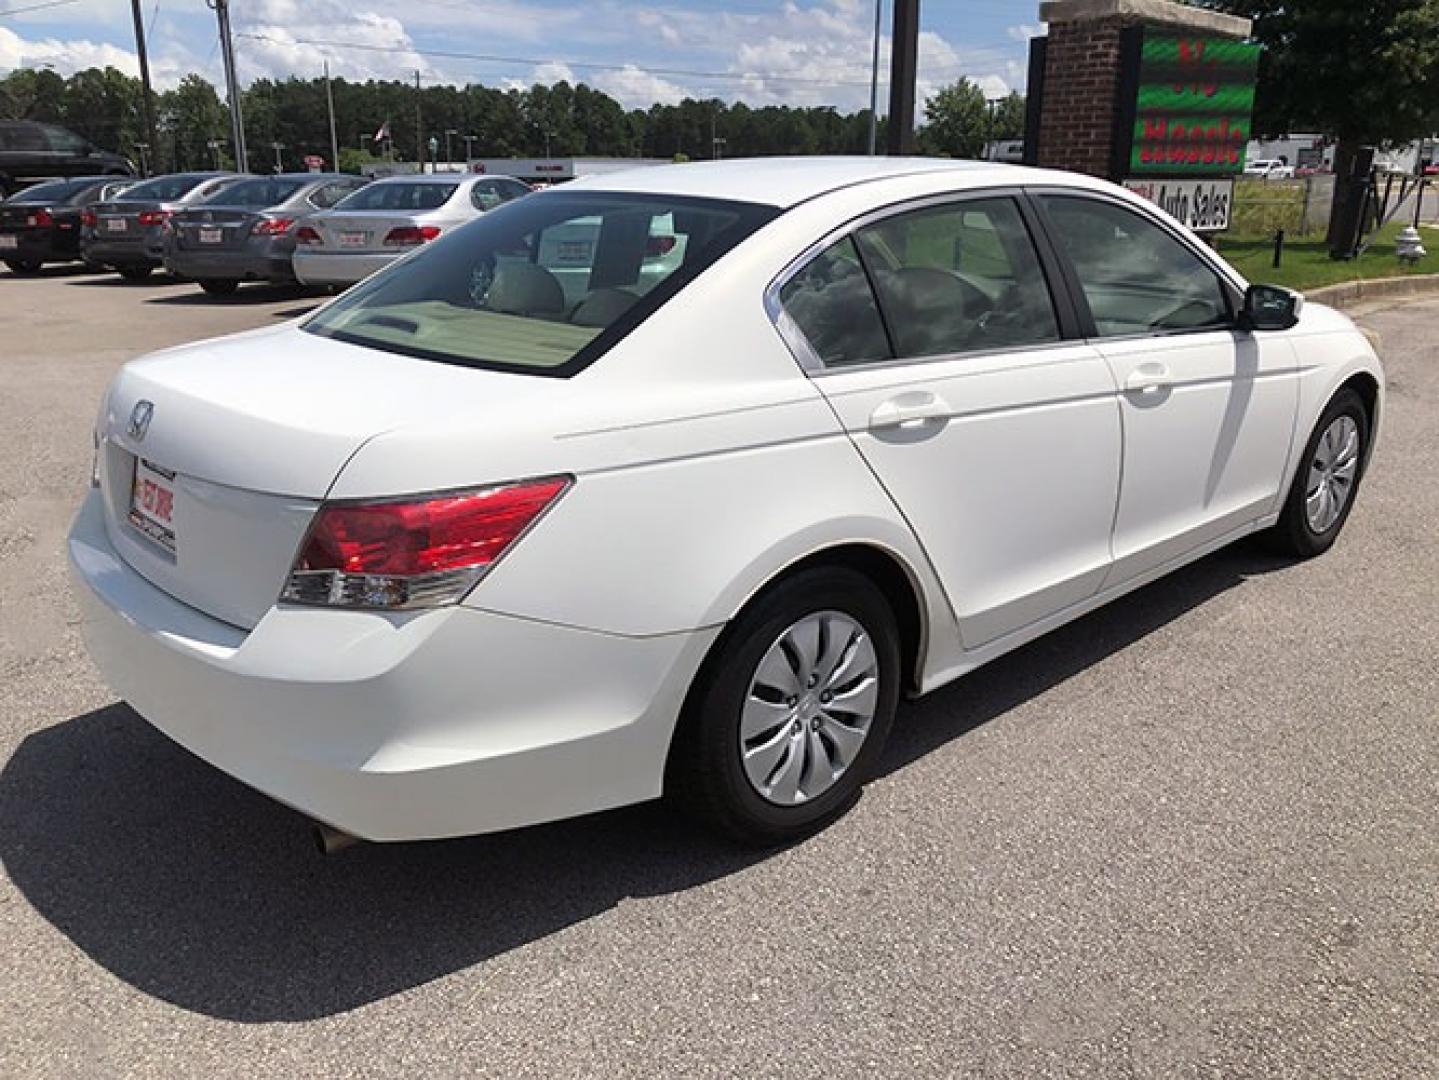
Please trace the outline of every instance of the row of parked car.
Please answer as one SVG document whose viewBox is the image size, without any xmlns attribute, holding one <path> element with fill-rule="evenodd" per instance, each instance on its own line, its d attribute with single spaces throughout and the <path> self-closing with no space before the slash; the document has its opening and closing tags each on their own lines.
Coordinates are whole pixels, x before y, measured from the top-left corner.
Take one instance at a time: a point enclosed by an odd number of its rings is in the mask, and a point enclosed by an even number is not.
<svg viewBox="0 0 1439 1080">
<path fill-rule="evenodd" d="M 16 274 L 34 273 L 47 263 L 83 262 L 93 270 L 113 270 L 128 279 L 141 280 L 161 267 L 217 296 L 232 293 L 246 280 L 342 287 L 363 279 L 401 255 L 496 206 L 529 193 L 529 185 L 509 177 L 456 174 L 401 176 L 372 181 L 346 174 L 303 173 L 260 176 L 221 172 L 190 172 L 138 181 L 110 176 L 90 176 L 45 182 L 16 193 L 0 204 L 0 259 Z"/>
</svg>

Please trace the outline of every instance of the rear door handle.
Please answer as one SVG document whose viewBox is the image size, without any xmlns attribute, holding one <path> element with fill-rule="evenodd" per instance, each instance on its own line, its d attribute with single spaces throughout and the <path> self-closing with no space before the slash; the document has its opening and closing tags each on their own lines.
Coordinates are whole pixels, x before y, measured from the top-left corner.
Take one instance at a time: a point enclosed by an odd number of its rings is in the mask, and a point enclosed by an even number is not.
<svg viewBox="0 0 1439 1080">
<path fill-rule="evenodd" d="M 1126 380 L 1126 391 L 1148 397 L 1157 396 L 1174 385 L 1168 367 L 1158 363 L 1145 363 L 1133 370 Z"/>
<path fill-rule="evenodd" d="M 905 393 L 885 401 L 875 408 L 869 419 L 869 426 L 872 430 L 891 429 L 914 429 L 932 421 L 946 419 L 952 414 L 949 405 L 941 398 L 929 392 L 918 391 Z"/>
</svg>

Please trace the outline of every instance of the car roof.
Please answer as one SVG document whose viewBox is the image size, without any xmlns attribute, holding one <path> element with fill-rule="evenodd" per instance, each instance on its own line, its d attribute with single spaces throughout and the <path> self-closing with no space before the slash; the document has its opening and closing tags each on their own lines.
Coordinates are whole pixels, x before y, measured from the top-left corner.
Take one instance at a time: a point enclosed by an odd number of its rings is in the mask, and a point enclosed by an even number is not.
<svg viewBox="0 0 1439 1080">
<path fill-rule="evenodd" d="M 442 174 L 402 174 L 385 177 L 377 178 L 372 182 L 378 184 L 396 182 L 419 183 L 448 183 L 453 184 L 468 179 L 483 178 L 475 174 L 454 172 Z"/>
<path fill-rule="evenodd" d="M 1003 184 L 1060 183 L 1085 187 L 1086 178 L 1074 174 L 992 162 L 915 157 L 853 157 L 813 156 L 752 158 L 640 167 L 576 180 L 555 190 L 583 189 L 703 197 L 764 204 L 785 208 L 851 185 L 920 174 L 944 174 L 956 189 L 990 187 Z"/>
</svg>

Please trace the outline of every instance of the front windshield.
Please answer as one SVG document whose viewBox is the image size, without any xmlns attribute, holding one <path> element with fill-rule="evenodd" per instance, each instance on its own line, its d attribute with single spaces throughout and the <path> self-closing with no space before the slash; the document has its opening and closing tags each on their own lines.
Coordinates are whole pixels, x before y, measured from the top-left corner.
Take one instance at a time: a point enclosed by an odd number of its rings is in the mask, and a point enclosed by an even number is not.
<svg viewBox="0 0 1439 1080">
<path fill-rule="evenodd" d="M 289 199 L 310 181 L 306 180 L 284 180 L 276 178 L 261 178 L 236 183 L 203 200 L 202 205 L 253 208 L 263 208 L 280 204 Z"/>
<path fill-rule="evenodd" d="M 633 328 L 698 273 L 778 213 L 774 207 L 657 194 L 640 195 L 560 190 L 509 202 L 434 242 L 393 268 L 366 281 L 313 316 L 304 329 L 319 335 L 431 360 L 492 369 L 561 376 L 580 370 Z"/>
<path fill-rule="evenodd" d="M 408 212 L 434 210 L 444 205 L 455 191 L 458 184 L 433 182 L 422 183 L 398 181 L 393 182 L 381 181 L 369 185 L 355 192 L 336 204 L 334 210 L 381 211 L 393 211 Z"/>
<path fill-rule="evenodd" d="M 161 177 L 135 185 L 124 193 L 124 200 L 141 202 L 145 201 L 162 202 L 174 201 L 182 198 L 209 177 L 205 175 L 179 174 Z"/>
</svg>

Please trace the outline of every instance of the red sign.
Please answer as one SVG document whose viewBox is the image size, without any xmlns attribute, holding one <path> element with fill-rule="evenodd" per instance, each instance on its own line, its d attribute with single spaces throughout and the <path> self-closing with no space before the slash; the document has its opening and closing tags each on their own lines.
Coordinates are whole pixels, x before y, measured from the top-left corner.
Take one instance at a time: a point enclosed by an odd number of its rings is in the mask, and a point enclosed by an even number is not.
<svg viewBox="0 0 1439 1080">
<path fill-rule="evenodd" d="M 307 167 L 316 169 L 321 168 L 325 165 L 325 159 L 317 155 L 308 155 L 303 158 L 303 162 Z"/>
</svg>

